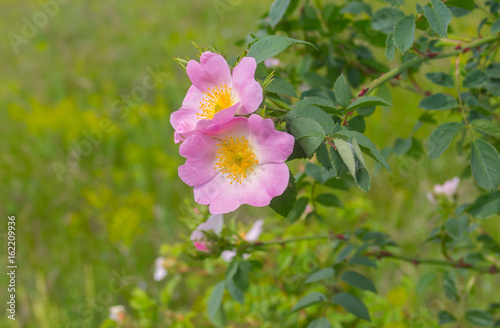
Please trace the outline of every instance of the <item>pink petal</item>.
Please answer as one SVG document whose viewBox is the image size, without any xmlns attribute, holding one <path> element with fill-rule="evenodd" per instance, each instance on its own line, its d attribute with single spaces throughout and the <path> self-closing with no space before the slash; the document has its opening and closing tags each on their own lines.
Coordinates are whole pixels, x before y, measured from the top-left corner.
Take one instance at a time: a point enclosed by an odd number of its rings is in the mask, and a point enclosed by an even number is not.
<svg viewBox="0 0 500 328">
<path fill-rule="evenodd" d="M 240 100 L 241 102 L 241 106 L 236 114 L 245 115 L 252 113 L 258 109 L 263 100 L 263 91 L 261 86 L 255 79 L 256 62 L 254 58 L 250 57 L 244 57 L 237 66 L 233 69 L 233 91 Z"/>
<path fill-rule="evenodd" d="M 451 197 L 456 193 L 460 180 L 458 177 L 455 177 L 450 180 L 448 180 L 444 183 L 443 188 L 444 193 L 448 196 Z"/>
<path fill-rule="evenodd" d="M 190 79 L 197 88 L 202 91 L 206 91 L 208 88 L 212 88 L 216 86 L 225 85 L 230 86 L 232 81 L 230 69 L 225 59 L 221 55 L 210 52 L 204 52 L 200 58 L 200 64 L 194 60 L 190 60 L 187 65 L 186 71 Z"/>
<path fill-rule="evenodd" d="M 427 195 L 427 198 L 431 204 L 435 204 L 433 205 L 437 204 L 437 201 L 434 196 L 432 192 L 427 192 L 426 197 Z"/>
<path fill-rule="evenodd" d="M 252 227 L 248 232 L 245 237 L 245 240 L 250 242 L 254 242 L 257 241 L 261 234 L 263 230 L 263 226 L 264 222 L 261 218 L 260 220 L 257 220 Z"/>
<path fill-rule="evenodd" d="M 267 68 L 271 68 L 279 66 L 281 63 L 279 59 L 275 58 L 270 58 L 266 60 L 265 59 L 264 63 Z"/>
<path fill-rule="evenodd" d="M 187 92 L 182 104 L 182 107 L 185 107 L 198 110 L 200 109 L 200 104 L 203 100 L 205 98 L 205 94 L 194 85 L 191 85 Z"/>
<path fill-rule="evenodd" d="M 234 117 L 234 118 L 220 122 L 217 122 L 213 124 L 204 124 L 203 127 L 199 126 L 199 131 L 202 133 L 215 138 L 222 139 L 226 137 L 232 137 L 234 138 L 239 137 L 243 137 L 248 138 L 248 119 L 244 117 Z"/>
<path fill-rule="evenodd" d="M 209 252 L 209 247 L 210 243 L 203 241 L 197 241 L 193 243 L 195 244 L 194 245 L 197 250 L 204 252 Z"/>
<path fill-rule="evenodd" d="M 260 164 L 273 163 L 280 163 L 285 161 L 289 157 L 293 150 L 294 142 L 294 137 L 288 133 L 276 131 L 272 119 L 265 119 L 255 114 L 250 116 L 248 120 L 249 130 L 249 140 L 251 145 L 253 146 Z"/>
<path fill-rule="evenodd" d="M 197 116 L 197 110 L 186 107 L 181 107 L 180 109 L 172 113 L 170 117 L 170 122 L 176 132 L 181 133 L 186 132 L 194 130 L 198 121 Z"/>
<path fill-rule="evenodd" d="M 202 185 L 195 185 L 194 192 L 195 201 L 201 204 L 210 204 L 209 209 L 211 214 L 218 214 L 227 213 L 235 210 L 242 204 L 248 204 L 252 206 L 260 207 L 269 205 L 272 198 L 283 193 L 288 184 L 289 178 L 289 171 L 286 164 L 282 163 L 278 164 L 270 164 L 258 165 L 252 174 L 241 184 L 235 182 L 231 184 L 231 179 L 225 177 L 221 174 L 217 174 L 213 179 Z"/>
<path fill-rule="evenodd" d="M 231 260 L 238 254 L 234 251 L 232 251 L 226 250 L 221 253 L 221 256 L 224 261 L 228 263 L 232 261 Z"/>
<path fill-rule="evenodd" d="M 225 109 L 222 110 L 214 114 L 214 117 L 210 120 L 208 119 L 198 120 L 196 124 L 196 130 L 202 130 L 211 125 L 215 124 L 219 124 L 224 122 L 234 117 L 238 108 L 239 108 L 240 104 L 239 102 L 234 105 Z"/>
<path fill-rule="evenodd" d="M 180 155 L 187 158 L 186 163 L 178 168 L 178 172 L 180 179 L 190 186 L 192 186 L 205 183 L 213 178 L 219 172 L 214 169 L 216 161 L 217 149 L 217 145 L 219 141 L 213 139 L 205 135 L 197 133 L 184 140 L 179 149 Z"/>
<path fill-rule="evenodd" d="M 155 261 L 155 265 L 154 280 L 156 281 L 160 281 L 165 278 L 168 272 L 164 267 L 163 264 L 165 260 L 166 259 L 162 257 L 158 257 Z"/>
<path fill-rule="evenodd" d="M 199 241 L 204 239 L 204 235 L 203 231 L 213 231 L 218 235 L 220 234 L 223 228 L 223 216 L 221 215 L 211 215 L 208 219 L 197 227 L 193 232 L 189 238 L 193 241 Z"/>
</svg>

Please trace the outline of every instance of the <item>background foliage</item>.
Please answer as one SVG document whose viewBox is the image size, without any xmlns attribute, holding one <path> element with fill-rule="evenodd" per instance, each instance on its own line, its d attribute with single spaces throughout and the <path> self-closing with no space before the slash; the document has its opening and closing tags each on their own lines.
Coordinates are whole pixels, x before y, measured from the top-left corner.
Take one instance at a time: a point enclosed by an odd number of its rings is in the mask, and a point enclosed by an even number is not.
<svg viewBox="0 0 500 328">
<path fill-rule="evenodd" d="M 126 2 L 70 1 L 15 52 L 7 37 L 0 45 L 3 61 L 0 88 L 0 123 L 2 131 L 0 166 L 2 216 L 16 215 L 18 243 L 18 321 L 0 323 L 15 327 L 111 327 L 116 324 L 106 319 L 110 305 L 126 304 L 131 327 L 212 327 L 205 306 L 216 284 L 223 279 L 228 265 L 215 258 L 201 262 L 186 256 L 184 238 L 204 216 L 195 213 L 190 189 L 178 180 L 176 169 L 182 161 L 174 144 L 168 115 L 178 108 L 190 82 L 171 57 L 196 57 L 197 51 L 189 42 L 214 45 L 231 59 L 236 59 L 254 37 L 277 33 L 313 43 L 319 49 L 299 44 L 279 56 L 283 65 L 275 75 L 292 82 L 293 90 L 275 80 L 268 98 L 285 107 L 296 93 L 303 98 L 303 82 L 319 90 L 332 89 L 339 104 L 350 105 L 338 95 L 350 89 L 334 83 L 342 72 L 353 90 L 363 90 L 363 86 L 398 64 L 419 57 L 413 52 L 438 53 L 441 45 L 452 50 L 457 44 L 433 42 L 443 36 L 466 43 L 478 36 L 477 25 L 483 26 L 479 33 L 490 36 L 491 26 L 482 22 L 486 16 L 490 23 L 498 20 L 494 2 L 475 1 L 478 8 L 462 17 L 459 9 L 454 9 L 450 30 L 429 19 L 413 26 L 409 15 L 442 18 L 441 5 L 418 0 L 421 10 L 408 1 L 348 2 L 277 1 L 267 21 L 268 1 Z M 457 327 L 479 326 L 491 327 L 498 318 L 497 276 L 388 259 L 388 254 L 374 253 L 369 262 L 353 258 L 346 238 L 357 246 L 370 243 L 380 250 L 393 251 L 392 242 L 398 245 L 396 253 L 438 259 L 443 234 L 454 259 L 485 266 L 499 262 L 499 216 L 476 213 L 465 225 L 456 204 L 472 203 L 483 193 L 466 169 L 473 144 L 460 142 L 465 134 L 458 126 L 446 126 L 456 139 L 445 152 L 435 129 L 447 122 L 462 122 L 460 112 L 444 109 L 456 107 L 455 56 L 424 63 L 372 93 L 391 105 L 378 104 L 372 114 L 367 108 L 350 117 L 344 116 L 352 129 L 365 134 L 388 159 L 390 173 L 365 156 L 372 179 L 367 194 L 346 176 L 339 182 L 315 163 L 292 162 L 290 166 L 298 181 L 299 199 L 287 220 L 269 210 L 246 207 L 225 219 L 232 223 L 226 234 L 246 229 L 255 219 L 266 218 L 263 241 L 332 233 L 334 238 L 293 243 L 254 254 L 249 286 L 242 305 L 226 294 L 224 303 L 228 326 L 237 327 L 302 327 L 324 314 L 323 307 L 315 306 L 289 313 L 309 293 L 350 292 L 363 301 L 369 311 L 372 322 L 363 321 L 336 304 L 325 313 L 333 327 L 435 327 L 454 316 Z M 460 78 L 471 93 L 462 99 L 478 118 L 498 118 L 498 84 L 491 85 L 499 76 L 478 56 L 479 68 L 468 58 L 482 54 L 474 49 L 460 57 Z M 31 20 L 41 7 L 29 1 L 3 1 L 0 5 L 0 34 L 22 33 L 24 18 Z M 426 195 L 433 185 L 460 175 L 462 179 L 456 200 L 430 205 Z M 70 168 L 67 156 L 106 121 L 113 128 Z M 153 263 L 158 254 L 176 259 L 165 282 L 153 282 Z M 129 100 L 150 69 L 161 72 L 157 85 L 137 101 Z M 328 266 L 338 270 L 334 281 L 328 271 L 318 278 L 309 275 Z M 53 162 L 65 164 L 68 170 L 58 178 Z M 499 188 L 489 179 L 477 183 L 490 191 Z M 452 96 L 426 102 L 424 98 L 442 92 Z M 498 149 L 498 139 L 477 133 Z M 371 279 L 361 285 L 354 271 Z M 309 99 L 319 96 L 331 101 L 328 95 L 309 93 Z M 309 197 L 310 216 L 302 215 Z M 349 258 L 348 268 L 334 266 Z M 470 1 L 449 1 L 463 7 Z M 411 50 L 413 32 L 418 50 Z M 320 109 L 334 108 L 330 104 L 320 103 Z M 285 15 L 278 5 L 292 9 Z M 121 110 L 112 110 L 117 101 Z M 498 191 L 489 195 L 498 200 Z M 487 147 L 476 141 L 476 148 Z M 362 177 L 359 186 L 367 186 Z M 320 282 L 305 283 L 309 278 Z"/>
</svg>

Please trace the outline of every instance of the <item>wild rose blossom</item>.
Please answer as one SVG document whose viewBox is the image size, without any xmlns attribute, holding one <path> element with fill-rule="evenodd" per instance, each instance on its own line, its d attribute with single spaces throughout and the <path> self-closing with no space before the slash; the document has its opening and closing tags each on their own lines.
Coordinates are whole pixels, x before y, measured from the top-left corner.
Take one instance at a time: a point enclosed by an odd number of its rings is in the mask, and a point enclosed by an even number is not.
<svg viewBox="0 0 500 328">
<path fill-rule="evenodd" d="M 194 187 L 195 202 L 209 206 L 210 214 L 221 214 L 233 211 L 243 204 L 247 204 L 258 207 L 269 205 L 272 198 L 283 193 L 289 183 L 289 171 L 285 161 L 293 151 L 294 137 L 287 133 L 276 131 L 271 119 L 264 119 L 257 115 L 252 115 L 248 118 L 237 117 L 215 124 L 208 124 L 183 142 L 180 147 L 180 155 L 187 158 L 185 164 L 179 167 L 178 172 L 181 179 L 187 184 Z"/>
<path fill-rule="evenodd" d="M 209 252 L 209 248 L 210 244 L 208 241 L 205 241 L 205 231 L 212 231 L 219 236 L 223 228 L 223 215 L 211 215 L 206 221 L 198 226 L 191 234 L 190 238 L 194 245 L 197 250 L 204 252 Z"/>
<path fill-rule="evenodd" d="M 153 277 L 155 281 L 160 281 L 164 279 L 167 275 L 168 273 L 167 269 L 165 267 L 166 259 L 163 257 L 158 257 L 155 261 L 155 268 L 154 275 Z"/>
<path fill-rule="evenodd" d="M 175 130 L 174 139 L 176 143 L 181 142 L 196 130 L 197 123 L 203 120 L 212 120 L 216 122 L 239 115 L 245 115 L 250 114 L 257 110 L 263 99 L 263 89 L 255 79 L 256 61 L 251 57 L 244 57 L 233 70 L 232 74 L 226 61 L 221 55 L 206 51 L 202 54 L 199 63 L 192 59 L 187 63 L 186 71 L 193 84 L 188 91 L 180 109 L 171 115 L 170 121 Z"/>
<path fill-rule="evenodd" d="M 270 58 L 266 60 L 265 59 L 264 63 L 267 68 L 272 68 L 280 66 L 281 63 L 279 59 L 275 58 Z"/>
<path fill-rule="evenodd" d="M 442 185 L 437 184 L 433 186 L 433 190 L 432 192 L 428 192 L 427 195 L 428 200 L 433 204 L 437 204 L 437 200 L 436 197 L 440 197 L 443 196 L 449 198 L 447 199 L 452 199 L 452 198 L 456 193 L 460 180 L 458 177 L 455 177 L 450 180 L 444 181 L 446 182 Z"/>
<path fill-rule="evenodd" d="M 120 323 L 118 322 L 122 322 L 126 317 L 125 307 L 122 305 L 117 305 L 115 306 L 111 306 L 109 310 L 109 318 L 114 321 Z"/>
<path fill-rule="evenodd" d="M 243 238 L 244 240 L 249 242 L 253 242 L 257 241 L 261 234 L 262 234 L 264 221 L 261 219 L 256 221 L 252 227 L 246 234 Z M 225 262 L 229 262 L 237 255 L 236 251 L 232 250 L 226 250 L 221 253 L 221 256 Z M 243 258 L 246 259 L 251 255 L 249 254 L 243 254 Z"/>
</svg>

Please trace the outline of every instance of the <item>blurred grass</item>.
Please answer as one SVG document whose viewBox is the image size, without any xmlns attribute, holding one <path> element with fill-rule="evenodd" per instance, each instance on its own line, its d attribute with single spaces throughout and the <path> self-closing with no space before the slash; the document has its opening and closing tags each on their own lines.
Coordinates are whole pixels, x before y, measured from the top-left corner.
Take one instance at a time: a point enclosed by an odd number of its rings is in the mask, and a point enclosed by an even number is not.
<svg viewBox="0 0 500 328">
<path fill-rule="evenodd" d="M 216 45 L 230 56 L 237 56 L 241 50 L 234 46 L 235 41 L 244 37 L 252 27 L 264 1 L 242 2 L 224 14 L 223 20 L 217 13 L 211 1 L 73 1 L 59 7 L 58 13 L 25 44 L 21 44 L 17 55 L 6 37 L 0 45 L 3 60 L 0 81 L 0 119 L 1 139 L 0 180 L 2 184 L 0 212 L 2 216 L 15 215 L 17 219 L 18 301 L 17 322 L 7 322 L 15 327 L 65 327 L 71 323 L 76 327 L 95 327 L 107 316 L 109 306 L 122 302 L 127 288 L 111 292 L 109 283 L 113 283 L 113 272 L 130 276 L 134 285 L 152 274 L 152 266 L 160 244 L 178 238 L 178 203 L 190 190 L 177 179 L 177 166 L 182 162 L 173 141 L 168 114 L 179 106 L 190 82 L 171 57 L 195 56 L 197 51 L 191 43 Z M 96 129 L 105 118 L 113 118 L 113 131 L 103 135 L 103 142 L 93 147 L 90 154 L 82 157 L 77 168 L 64 174 L 63 181 L 59 181 L 52 167 L 53 162 L 65 164 L 66 157 L 79 141 L 85 140 L 84 130 Z M 0 6 L 0 34 L 16 33 L 22 36 L 23 16 L 30 20 L 41 9 L 36 1 L 1 1 Z M 133 105 L 127 118 L 123 120 L 111 112 L 111 105 L 141 85 L 148 66 L 165 73 L 158 87 L 148 92 L 144 101 Z M 7 323 L 2 315 L 0 327 Z"/>
<path fill-rule="evenodd" d="M 7 323 L 13 327 L 96 327 L 107 315 L 109 306 L 126 302 L 132 286 L 146 286 L 151 283 L 152 265 L 161 244 L 177 240 L 185 227 L 179 223 L 179 205 L 192 191 L 177 178 L 177 167 L 182 161 L 173 142 L 168 114 L 178 108 L 190 82 L 171 57 L 195 56 L 196 50 L 189 42 L 213 44 L 231 57 L 242 52 L 233 43 L 254 29 L 257 18 L 267 9 L 268 1 L 243 1 L 220 19 L 211 1 L 93 1 L 73 0 L 61 7 L 55 16 L 15 53 L 5 37 L 0 45 L 3 62 L 0 78 L 0 128 L 2 132 L 0 166 L 0 216 L 15 215 L 17 219 L 18 303 L 18 321 Z M 357 191 L 342 195 L 347 210 L 329 212 L 328 226 L 336 232 L 364 225 L 389 233 L 408 252 L 429 253 L 421 244 L 437 223 L 431 220 L 432 210 L 424 194 L 431 187 L 462 172 L 466 159 L 457 157 L 450 150 L 440 160 L 412 162 L 404 158 L 391 161 L 395 178 L 382 172 L 373 182 L 373 188 L 367 195 Z M 399 89 L 393 94 L 394 108 L 388 111 L 380 110 L 367 121 L 367 135 L 380 147 L 391 145 L 397 136 L 406 138 L 420 112 L 416 107 L 421 97 Z M 103 135 L 103 142 L 93 147 L 90 154 L 81 158 L 78 166 L 59 181 L 52 167 L 54 162 L 63 163 L 76 144 L 85 138 L 84 131 L 95 129 L 107 118 L 112 118 L 113 130 Z M 125 120 L 111 111 L 114 102 L 130 94 L 147 73 L 147 67 L 159 67 L 167 74 L 157 88 L 148 92 L 145 99 L 132 107 Z M 4 1 L 0 2 L 0 34 L 21 33 L 23 16 L 29 18 L 40 9 L 36 1 Z M 399 285 L 410 288 L 403 275 L 417 280 L 419 275 L 414 267 L 389 265 L 390 270 L 371 271 L 378 277 L 376 284 L 384 295 Z M 478 192 L 468 180 L 461 185 L 460 201 L 470 201 Z M 194 295 L 185 295 L 186 299 L 197 296 L 199 287 L 208 287 L 203 279 L 194 278 L 189 283 Z M 484 230 L 499 231 L 498 223 L 491 220 L 484 223 Z M 456 28 L 472 37 L 474 32 L 465 24 Z M 418 132 L 418 137 L 426 138 L 430 133 L 430 127 Z M 272 212 L 256 210 L 250 213 L 262 216 Z M 290 227 L 291 233 L 302 234 L 302 228 Z M 122 287 L 116 288 L 116 282 L 121 276 Z M 2 316 L 0 326 L 8 325 Z M 198 299 L 195 307 L 203 311 Z"/>
</svg>

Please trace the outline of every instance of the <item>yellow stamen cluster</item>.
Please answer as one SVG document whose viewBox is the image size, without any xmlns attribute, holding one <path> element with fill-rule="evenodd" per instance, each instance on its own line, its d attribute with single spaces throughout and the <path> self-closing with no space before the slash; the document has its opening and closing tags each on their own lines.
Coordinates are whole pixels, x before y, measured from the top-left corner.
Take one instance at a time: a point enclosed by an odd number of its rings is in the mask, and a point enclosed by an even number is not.
<svg viewBox="0 0 500 328">
<path fill-rule="evenodd" d="M 257 158 L 245 137 L 239 137 L 235 139 L 231 137 L 227 137 L 216 144 L 219 148 L 217 152 L 217 158 L 218 160 L 215 165 L 214 169 L 218 169 L 221 173 L 231 180 L 231 184 L 235 181 L 241 184 L 247 177 L 247 175 L 254 171 L 254 165 L 258 164 Z"/>
<path fill-rule="evenodd" d="M 197 114 L 198 119 L 212 119 L 214 115 L 218 112 L 233 105 L 233 101 L 231 97 L 231 88 L 225 85 L 221 85 L 213 88 L 208 88 L 208 91 L 203 93 L 205 96 L 200 103 L 200 110 Z"/>
</svg>

